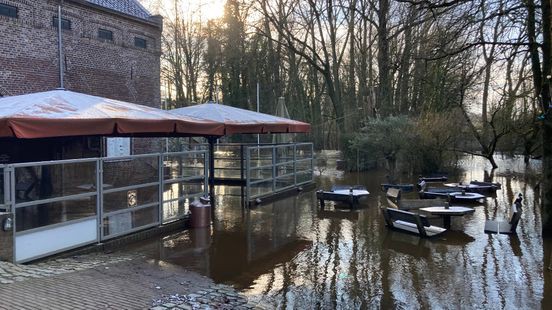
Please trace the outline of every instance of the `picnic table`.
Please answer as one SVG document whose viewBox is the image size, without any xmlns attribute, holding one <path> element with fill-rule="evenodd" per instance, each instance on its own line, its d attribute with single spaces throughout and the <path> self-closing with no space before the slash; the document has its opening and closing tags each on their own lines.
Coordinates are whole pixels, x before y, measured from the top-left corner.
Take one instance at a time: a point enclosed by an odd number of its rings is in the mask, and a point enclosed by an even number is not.
<svg viewBox="0 0 552 310">
<path fill-rule="evenodd" d="M 451 216 L 463 216 L 467 214 L 473 213 L 475 211 L 473 208 L 458 206 L 435 206 L 433 207 L 420 208 L 420 210 L 429 214 L 434 215 L 441 216 L 443 219 L 443 224 L 446 229 L 450 229 L 451 225 Z"/>
<path fill-rule="evenodd" d="M 500 184 L 496 183 L 484 182 L 479 182 L 473 181 L 469 183 L 444 183 L 444 186 L 448 187 L 459 188 L 460 188 L 468 192 L 485 193 L 491 194 L 492 193 L 496 192 L 497 189 L 500 189 Z"/>
<path fill-rule="evenodd" d="M 330 191 L 326 191 L 320 190 L 316 192 L 317 198 L 320 202 L 321 207 L 324 208 L 324 201 L 327 200 L 339 202 L 344 202 L 349 204 L 352 209 L 355 205 L 359 203 L 359 199 L 370 194 L 364 186 L 358 185 L 354 186 L 334 185 Z"/>
</svg>

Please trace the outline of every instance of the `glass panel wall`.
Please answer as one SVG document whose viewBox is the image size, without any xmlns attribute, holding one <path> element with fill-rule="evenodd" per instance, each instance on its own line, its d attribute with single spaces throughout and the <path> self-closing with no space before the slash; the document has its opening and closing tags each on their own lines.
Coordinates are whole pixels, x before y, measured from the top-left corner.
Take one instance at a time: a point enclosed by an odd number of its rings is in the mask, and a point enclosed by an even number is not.
<svg viewBox="0 0 552 310">
<path fill-rule="evenodd" d="M 32 229 L 93 217 L 97 215 L 97 165 L 96 160 L 70 160 L 51 163 L 40 163 L 18 164 L 14 165 L 13 175 L 15 187 L 15 221 L 16 233 Z"/>
<path fill-rule="evenodd" d="M 159 186 L 157 185 L 144 187 L 136 188 L 129 190 L 116 191 L 107 193 L 104 193 L 104 198 L 103 208 L 104 212 L 108 213 L 124 209 L 138 207 L 149 204 L 153 203 L 157 203 L 159 199 Z"/>
<path fill-rule="evenodd" d="M 164 166 L 163 197 L 163 204 L 162 219 L 164 223 L 184 217 L 189 214 L 189 204 L 195 199 L 207 194 L 206 180 L 207 168 L 207 151 L 193 151 L 184 153 L 173 153 L 164 155 L 163 166 Z"/>
<path fill-rule="evenodd" d="M 159 210 L 160 198 L 159 191 L 161 179 L 160 178 L 159 155 L 138 155 L 114 160 L 106 159 L 102 161 L 103 169 L 103 206 L 102 233 L 103 237 L 109 238 L 124 234 L 159 223 Z"/>
<path fill-rule="evenodd" d="M 105 159 L 103 162 L 103 183 L 104 189 L 117 188 L 152 183 L 159 182 L 159 157 L 157 156 L 147 155 L 149 156 L 134 156 L 123 159 L 111 160 Z"/>
<path fill-rule="evenodd" d="M 301 143 L 299 144 L 269 145 L 255 146 L 250 146 L 246 149 L 247 159 L 246 167 L 247 189 L 247 199 L 251 200 L 261 196 L 273 194 L 305 183 L 312 182 L 312 175 L 313 171 L 312 164 L 313 147 L 312 143 Z"/>
<path fill-rule="evenodd" d="M 96 195 L 88 197 L 33 205 L 17 208 L 15 213 L 16 219 L 16 232 L 62 223 L 96 216 Z"/>
<path fill-rule="evenodd" d="M 242 155 L 245 156 L 242 152 L 243 152 L 243 146 L 239 144 L 216 144 L 214 150 L 214 154 L 215 178 L 238 179 L 242 178 L 242 165 L 245 165 L 242 162 Z"/>
<path fill-rule="evenodd" d="M 35 201 L 96 192 L 96 161 L 90 161 L 88 162 L 74 162 L 59 164 L 52 164 L 28 166 L 19 166 L 14 169 L 15 173 L 15 197 L 16 203 Z"/>
<path fill-rule="evenodd" d="M 152 226 L 158 224 L 159 220 L 158 216 L 159 212 L 158 205 L 144 208 L 132 210 L 126 212 L 112 214 L 104 217 L 103 224 L 103 235 L 112 237 L 125 234 L 131 231 L 137 230 L 141 228 Z"/>
<path fill-rule="evenodd" d="M 296 184 L 301 184 L 313 181 L 313 159 L 314 151 L 312 143 L 300 143 L 296 145 L 295 157 L 296 163 L 295 162 Z"/>
</svg>

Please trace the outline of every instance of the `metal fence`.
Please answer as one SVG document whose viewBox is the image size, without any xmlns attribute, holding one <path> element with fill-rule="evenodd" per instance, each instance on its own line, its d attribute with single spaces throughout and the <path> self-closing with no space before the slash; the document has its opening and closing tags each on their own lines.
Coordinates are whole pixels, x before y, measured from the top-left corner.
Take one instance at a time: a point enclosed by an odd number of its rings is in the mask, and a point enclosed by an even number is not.
<svg viewBox="0 0 552 310">
<path fill-rule="evenodd" d="M 163 154 L 163 166 L 164 168 L 162 181 L 163 193 L 162 202 L 163 200 L 163 209 L 162 219 L 164 224 L 184 217 L 189 212 L 189 203 L 195 198 L 207 194 L 208 172 L 208 164 L 207 151 L 189 151 L 186 152 Z"/>
<path fill-rule="evenodd" d="M 299 179 L 297 183 L 303 183 L 312 181 L 312 172 L 311 161 L 313 157 L 313 143 L 307 143 L 266 144 L 244 144 L 220 143 L 215 145 L 214 155 L 215 169 L 215 178 L 226 180 L 230 179 L 239 180 L 246 180 L 249 169 L 262 166 L 271 166 L 273 156 L 272 149 L 276 149 L 276 166 L 279 167 L 277 172 L 279 175 L 277 183 L 283 182 L 290 185 L 296 181 L 291 182 L 292 175 L 289 174 L 293 167 L 292 166 L 295 161 L 298 168 L 296 171 Z M 250 154 L 250 165 L 247 165 L 247 150 L 251 150 L 254 147 L 254 152 Z M 267 168 L 266 174 L 271 174 L 272 170 Z M 293 158 L 294 149 L 296 150 L 295 159 Z M 285 174 L 290 179 L 284 180 Z M 285 186 L 281 184 L 277 186 Z"/>
<path fill-rule="evenodd" d="M 0 165 L 0 211 L 4 211 L 8 209 L 9 207 L 8 202 L 9 204 L 9 197 L 7 193 L 9 193 L 9 172 L 8 174 L 6 168 L 4 165 Z"/>
<path fill-rule="evenodd" d="M 137 155 L 122 157 L 64 160 L 0 165 L 0 209 L 14 213 L 14 262 L 25 262 L 85 245 L 99 242 L 180 219 L 188 215 L 190 201 L 208 193 L 208 150 L 193 150 L 183 152 Z M 223 177 L 246 179 L 246 191 L 248 200 L 278 192 L 312 182 L 313 160 L 313 143 L 294 144 L 264 145 L 220 145 L 214 155 L 219 157 L 216 163 L 227 170 L 219 170 Z M 246 162 L 244 171 L 243 154 Z"/>
<path fill-rule="evenodd" d="M 113 238 L 182 218 L 187 215 L 189 202 L 196 197 L 207 194 L 207 151 L 190 151 L 187 152 L 139 155 L 124 157 L 65 160 L 14 164 L 0 166 L 0 172 L 3 176 L 0 188 L 0 208 L 13 212 L 14 216 L 14 261 L 24 262 L 85 245 Z"/>
<path fill-rule="evenodd" d="M 160 192 L 162 180 L 160 166 L 161 155 L 136 155 L 108 160 L 102 160 L 102 190 L 101 194 L 102 200 L 101 209 L 102 228 L 101 240 L 112 238 L 138 230 L 159 225 L 160 221 Z"/>
<path fill-rule="evenodd" d="M 49 254 L 80 246 L 98 241 L 99 224 L 98 215 L 99 197 L 98 190 L 99 186 L 98 169 L 99 160 L 95 159 L 81 159 L 6 165 L 13 170 L 10 179 L 11 186 L 10 203 L 11 209 L 14 215 L 14 249 L 15 261 L 20 262 L 30 260 Z"/>
<path fill-rule="evenodd" d="M 215 178 L 220 179 L 245 179 L 244 166 L 244 149 L 247 145 L 243 144 L 219 143 L 214 146 L 214 156 Z"/>
<path fill-rule="evenodd" d="M 282 144 L 270 145 L 248 146 L 245 151 L 246 157 L 246 195 L 248 201 L 258 198 L 275 194 L 313 181 L 313 156 L 314 152 L 312 143 L 299 143 L 295 144 Z"/>
</svg>

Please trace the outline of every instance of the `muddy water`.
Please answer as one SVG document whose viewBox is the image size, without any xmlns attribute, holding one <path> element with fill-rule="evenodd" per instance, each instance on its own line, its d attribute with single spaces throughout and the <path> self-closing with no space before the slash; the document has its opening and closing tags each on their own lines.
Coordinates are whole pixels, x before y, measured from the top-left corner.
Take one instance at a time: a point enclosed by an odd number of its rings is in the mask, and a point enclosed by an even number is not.
<svg viewBox="0 0 552 310">
<path fill-rule="evenodd" d="M 551 307 L 552 287 L 552 271 L 549 271 L 551 242 L 541 238 L 540 202 L 534 190 L 536 179 L 520 174 L 527 168 L 517 160 L 500 160 L 501 169 L 495 171 L 494 181 L 502 183 L 503 187 L 495 197 L 491 197 L 471 215 L 453 218 L 451 231 L 436 239 L 423 239 L 386 228 L 379 208 L 387 203 L 378 187 L 385 179 L 385 172 L 341 173 L 327 168 L 317 179 L 318 188 L 328 188 L 333 184 L 364 184 L 372 194 L 358 210 L 348 211 L 330 206 L 323 210 L 318 207 L 314 191 L 308 192 L 248 211 L 242 210 L 238 190 L 230 188 L 219 188 L 215 222 L 212 228 L 191 230 L 165 238 L 158 243 L 157 259 L 195 270 L 219 282 L 234 285 L 252 300 L 268 307 L 309 309 L 314 308 L 344 309 L 369 308 L 449 308 L 535 309 Z M 485 220 L 507 218 L 509 204 L 519 192 L 524 195 L 523 212 L 517 236 L 484 234 L 483 229 Z M 454 178 L 458 181 L 483 180 L 485 163 L 468 157 L 461 162 L 464 171 Z M 528 169 L 539 169 L 537 162 Z"/>
</svg>

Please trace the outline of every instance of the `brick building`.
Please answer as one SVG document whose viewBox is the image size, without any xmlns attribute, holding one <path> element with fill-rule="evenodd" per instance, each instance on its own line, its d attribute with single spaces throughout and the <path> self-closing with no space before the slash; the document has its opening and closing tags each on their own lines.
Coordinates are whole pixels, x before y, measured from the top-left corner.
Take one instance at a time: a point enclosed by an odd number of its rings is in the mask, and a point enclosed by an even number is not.
<svg viewBox="0 0 552 310">
<path fill-rule="evenodd" d="M 4 0 L 0 0 L 0 96 L 9 96 L 51 90 L 59 87 L 58 14 L 58 5 L 62 2 L 62 24 L 64 76 L 65 88 L 73 91 L 157 107 L 160 107 L 160 41 L 162 29 L 162 17 L 153 16 L 135 0 Z M 16 148 L 29 149 L 42 149 L 47 145 L 50 153 L 25 159 L 25 155 L 14 152 L 3 156 L 15 158 L 19 161 L 95 156 L 100 148 L 101 140 L 97 138 L 52 139 L 43 141 L 34 141 L 32 145 L 22 145 L 20 141 Z M 64 154 L 60 146 L 79 144 L 83 147 L 81 154 Z M 134 153 L 140 153 L 145 147 L 141 141 L 133 142 Z M 0 141 L 5 146 L 12 143 L 8 141 Z M 82 147 L 72 147 L 72 153 Z"/>
<path fill-rule="evenodd" d="M 66 88 L 74 91 L 153 106 L 160 106 L 160 40 L 163 20 L 157 16 L 152 16 L 135 0 L 66 0 L 63 2 L 62 21 Z M 0 93 L 5 96 L 50 90 L 59 87 L 57 21 L 57 12 L 58 0 L 0 0 Z"/>
</svg>

